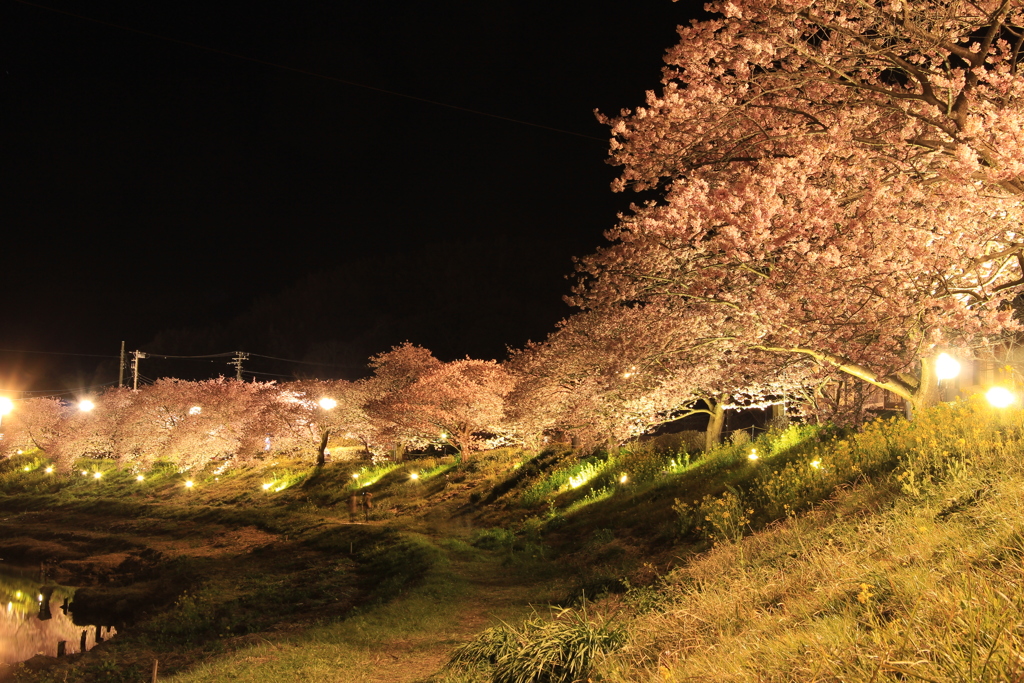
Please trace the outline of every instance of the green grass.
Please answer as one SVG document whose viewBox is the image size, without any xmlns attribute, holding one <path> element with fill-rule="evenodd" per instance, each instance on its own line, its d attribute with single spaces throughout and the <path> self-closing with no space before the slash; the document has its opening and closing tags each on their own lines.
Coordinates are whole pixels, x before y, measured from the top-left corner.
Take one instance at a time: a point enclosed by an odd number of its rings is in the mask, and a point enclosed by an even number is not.
<svg viewBox="0 0 1024 683">
<path fill-rule="evenodd" d="M 110 462 L 89 461 L 104 477 L 45 475 L 46 458 L 35 452 L 0 463 L 0 510 L 18 520 L 50 519 L 56 524 L 119 519 L 134 520 L 129 530 L 111 529 L 105 543 L 128 552 L 149 537 L 202 547 L 227 533 L 256 528 L 273 542 L 233 558 L 182 557 L 164 568 L 181 588 L 156 615 L 70 667 L 61 664 L 19 676 L 31 681 L 143 680 L 152 657 L 165 661 L 169 681 L 411 681 L 461 682 L 622 681 L 1023 681 L 1024 621 L 1020 584 L 1024 562 L 1024 413 L 959 402 L 919 414 L 915 422 L 877 421 L 855 432 L 796 426 L 697 456 L 640 445 L 588 458 L 556 448 L 535 455 L 505 448 L 459 464 L 445 458 L 367 468 L 354 486 L 348 462 L 314 469 L 295 461 L 189 473 L 196 486 L 184 489 L 185 474 L 167 466 L 153 469 L 142 484 Z M 374 494 L 376 522 L 349 525 L 346 502 L 355 485 Z"/>
</svg>

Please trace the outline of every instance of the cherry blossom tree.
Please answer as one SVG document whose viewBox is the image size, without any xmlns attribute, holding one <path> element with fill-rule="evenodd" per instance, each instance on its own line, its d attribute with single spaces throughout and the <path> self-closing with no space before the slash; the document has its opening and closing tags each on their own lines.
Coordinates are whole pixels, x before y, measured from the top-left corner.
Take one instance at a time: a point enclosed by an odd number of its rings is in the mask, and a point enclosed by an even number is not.
<svg viewBox="0 0 1024 683">
<path fill-rule="evenodd" d="M 341 380 L 324 381 L 320 380 L 302 380 L 281 385 L 277 401 L 272 402 L 270 409 L 279 424 L 278 433 L 282 429 L 302 443 L 312 442 L 317 444 L 316 464 L 320 466 L 325 465 L 328 442 L 332 435 L 341 434 L 361 441 L 366 449 L 370 450 L 374 433 L 373 426 L 364 409 L 367 398 L 366 383 Z"/>
<path fill-rule="evenodd" d="M 633 208 L 608 235 L 613 244 L 583 260 L 574 303 L 593 309 L 616 303 L 641 305 L 652 320 L 670 318 L 681 308 L 680 324 L 714 331 L 703 341 L 744 358 L 754 351 L 803 356 L 901 396 L 917 408 L 933 403 L 938 392 L 932 359 L 940 347 L 972 346 L 1016 327 L 1007 305 L 1023 286 L 1024 240 L 1019 227 L 1024 189 L 1024 83 L 1018 71 L 1024 14 L 1016 2 L 799 0 L 734 0 L 708 5 L 719 17 L 680 28 L 680 43 L 668 52 L 661 93 L 648 92 L 647 105 L 612 119 L 612 162 L 624 168 L 615 188 L 654 192 L 658 198 Z"/>
<path fill-rule="evenodd" d="M 436 437 L 425 437 L 423 431 L 417 427 L 418 421 L 409 416 L 405 403 L 397 398 L 404 390 L 425 376 L 441 367 L 442 363 L 427 349 L 406 342 L 388 351 L 371 357 L 369 364 L 375 374 L 365 382 L 365 397 L 364 410 L 371 423 L 373 432 L 372 441 L 390 450 L 396 458 L 400 458 L 407 447 L 425 446 L 436 441 Z"/>
<path fill-rule="evenodd" d="M 273 383 L 246 383 L 222 378 L 197 382 L 166 378 L 137 391 L 111 390 L 98 398 L 96 409 L 89 414 L 104 453 L 134 466 L 145 466 L 160 458 L 168 459 L 184 469 L 201 467 L 213 460 L 244 462 L 263 451 L 265 439 L 279 428 L 270 409 L 280 394 Z"/>
<path fill-rule="evenodd" d="M 615 444 L 644 433 L 661 424 L 695 414 L 707 414 L 706 447 L 719 443 L 726 409 L 737 407 L 758 407 L 776 402 L 802 384 L 809 364 L 798 359 L 784 359 L 762 352 L 739 357 L 726 348 L 708 343 L 694 324 L 702 318 L 694 313 L 692 304 L 687 310 L 677 308 L 670 316 L 652 317 L 646 307 L 612 307 L 580 313 L 562 322 L 557 330 L 543 344 L 533 344 L 514 354 L 510 365 L 519 379 L 510 402 L 513 419 L 525 435 L 536 437 L 539 432 L 555 430 L 571 434 L 579 445 Z"/>
<path fill-rule="evenodd" d="M 420 375 L 415 381 L 391 393 L 386 400 L 392 419 L 407 431 L 416 434 L 422 441 L 437 444 L 452 443 L 465 458 L 471 455 L 487 437 L 495 437 L 504 432 L 504 400 L 513 387 L 512 377 L 504 368 L 494 361 L 467 359 L 442 364 Z"/>
<path fill-rule="evenodd" d="M 57 398 L 34 398 L 17 402 L 16 409 L 4 417 L 2 446 L 4 454 L 8 456 L 20 450 L 38 449 L 54 460 L 60 470 L 69 471 L 80 451 L 81 435 L 73 429 L 71 417 L 72 413 L 69 405 Z"/>
<path fill-rule="evenodd" d="M 435 358 L 430 351 L 407 342 L 371 359 L 374 376 L 367 380 L 363 390 L 366 397 L 365 412 L 377 429 L 376 441 L 391 443 L 397 458 L 405 447 L 452 444 L 463 454 L 469 455 L 476 449 L 484 432 L 493 435 L 503 432 L 504 398 L 512 389 L 512 377 L 496 362 L 467 359 L 445 363 Z"/>
</svg>

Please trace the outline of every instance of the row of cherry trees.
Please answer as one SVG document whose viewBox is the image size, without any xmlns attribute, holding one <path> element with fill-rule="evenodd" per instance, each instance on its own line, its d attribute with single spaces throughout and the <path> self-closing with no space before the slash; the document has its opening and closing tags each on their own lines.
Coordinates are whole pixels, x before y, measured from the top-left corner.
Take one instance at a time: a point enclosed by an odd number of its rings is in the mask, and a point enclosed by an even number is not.
<svg viewBox="0 0 1024 683">
<path fill-rule="evenodd" d="M 123 464 L 145 466 L 158 459 L 169 460 L 184 468 L 202 467 L 213 461 L 239 463 L 269 454 L 288 452 L 312 454 L 322 465 L 329 440 L 359 442 L 367 453 L 400 457 L 404 449 L 449 444 L 467 455 L 485 443 L 509 440 L 517 430 L 507 425 L 505 399 L 514 386 L 510 371 L 493 361 L 464 360 L 442 363 L 427 350 L 407 343 L 371 359 L 372 376 L 358 382 L 308 380 L 278 384 L 217 379 L 198 383 L 165 378 L 139 390 L 112 389 L 92 399 L 93 408 L 84 412 L 75 404 L 51 398 L 21 400 L 3 422 L 0 449 L 6 455 L 38 447 L 66 470 L 80 457 L 113 458 Z"/>
<path fill-rule="evenodd" d="M 194 382 L 166 378 L 138 390 L 112 389 L 91 399 L 91 410 L 83 411 L 77 403 L 47 397 L 19 401 L 3 421 L 0 456 L 38 448 L 66 471 L 81 457 L 110 458 L 133 468 L 145 468 L 157 460 L 169 460 L 185 470 L 214 463 L 237 464 L 289 452 L 323 465 L 329 444 L 360 444 L 365 455 L 400 458 L 407 449 L 449 446 L 468 456 L 482 447 L 515 444 L 534 448 L 555 437 L 586 447 L 618 443 L 682 415 L 701 411 L 710 414 L 708 446 L 718 439 L 725 408 L 783 400 L 779 387 L 789 387 L 791 399 L 810 375 L 805 368 L 774 363 L 773 378 L 731 375 L 734 391 L 726 396 L 719 388 L 732 367 L 706 355 L 680 371 L 678 354 L 668 354 L 662 367 L 651 361 L 665 345 L 651 329 L 638 327 L 634 312 L 628 311 L 614 322 L 587 312 L 568 319 L 548 340 L 515 352 L 507 363 L 467 359 L 443 363 L 424 348 L 407 343 L 370 359 L 371 376 L 356 382 L 307 380 L 284 383 L 265 383 L 220 379 Z"/>
</svg>

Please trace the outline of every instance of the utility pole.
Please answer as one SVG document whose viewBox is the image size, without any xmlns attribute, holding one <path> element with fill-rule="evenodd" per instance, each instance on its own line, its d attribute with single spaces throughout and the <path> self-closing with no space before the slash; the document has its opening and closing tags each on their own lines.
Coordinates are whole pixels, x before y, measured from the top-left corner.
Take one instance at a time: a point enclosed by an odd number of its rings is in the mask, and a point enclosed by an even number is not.
<svg viewBox="0 0 1024 683">
<path fill-rule="evenodd" d="M 232 365 L 236 368 L 236 378 L 238 381 L 242 381 L 242 365 L 243 361 L 247 360 L 250 355 L 246 352 L 236 351 L 234 358 L 227 364 Z"/>
<path fill-rule="evenodd" d="M 132 366 L 133 384 L 133 390 L 137 391 L 138 387 L 138 381 L 139 371 L 138 373 L 139 360 L 146 357 L 145 353 L 138 350 L 133 352 Z"/>
<path fill-rule="evenodd" d="M 124 375 L 126 364 L 126 358 L 125 343 L 123 340 L 121 343 L 119 367 L 119 374 L 118 387 L 123 389 L 124 381 Z"/>
</svg>

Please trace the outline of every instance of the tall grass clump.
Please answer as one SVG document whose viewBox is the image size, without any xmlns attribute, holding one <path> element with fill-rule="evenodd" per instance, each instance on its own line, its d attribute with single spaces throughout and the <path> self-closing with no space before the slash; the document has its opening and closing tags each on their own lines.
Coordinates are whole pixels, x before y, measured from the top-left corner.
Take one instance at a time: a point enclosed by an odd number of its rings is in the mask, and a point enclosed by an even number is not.
<svg viewBox="0 0 1024 683">
<path fill-rule="evenodd" d="M 420 468 L 417 473 L 418 477 L 421 481 L 426 481 L 443 474 L 454 468 L 456 464 L 454 458 L 445 458 L 443 459 L 432 459 L 424 461 L 420 464 Z"/>
<path fill-rule="evenodd" d="M 386 475 L 402 466 L 399 462 L 384 462 L 379 464 L 368 466 L 363 466 L 359 470 L 352 473 L 351 480 L 346 487 L 346 491 L 354 491 L 360 488 L 372 485 L 376 483 Z"/>
<path fill-rule="evenodd" d="M 570 683 L 587 680 L 596 661 L 601 657 L 622 648 L 626 641 L 626 633 L 611 621 L 592 617 L 585 607 L 578 609 L 563 609 L 550 620 L 535 614 L 518 627 L 502 622 L 499 626 L 488 628 L 471 641 L 454 652 L 447 666 L 449 670 L 459 671 L 475 669 L 487 671 L 492 683 Z"/>
<path fill-rule="evenodd" d="M 616 456 L 610 455 L 595 455 L 584 459 L 574 464 L 557 468 L 527 488 L 520 497 L 520 503 L 525 507 L 536 507 L 551 495 L 566 490 L 578 488 L 617 466 L 618 460 Z"/>
</svg>

